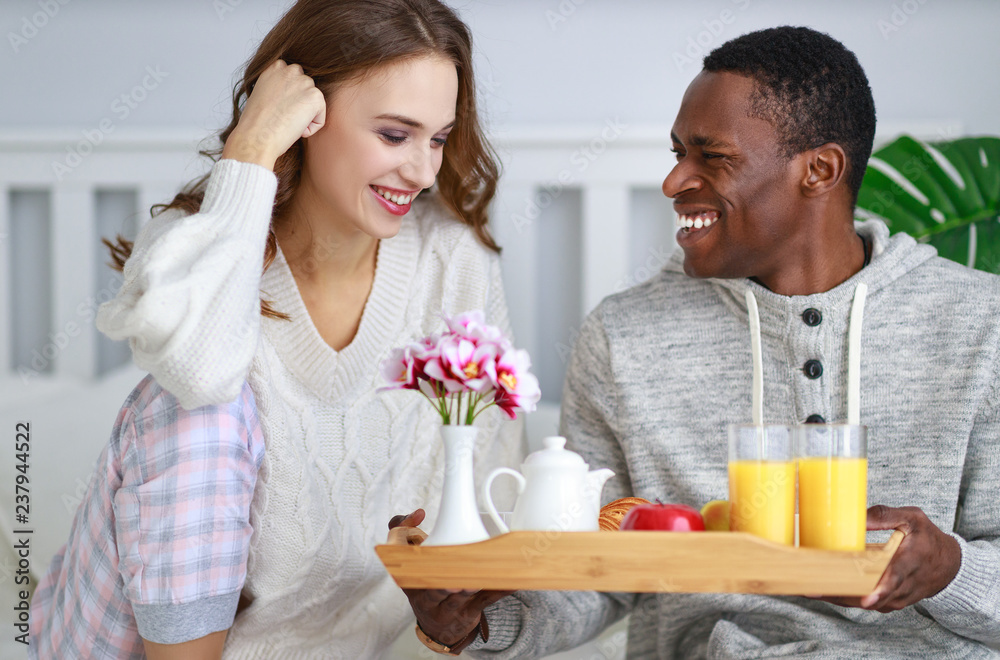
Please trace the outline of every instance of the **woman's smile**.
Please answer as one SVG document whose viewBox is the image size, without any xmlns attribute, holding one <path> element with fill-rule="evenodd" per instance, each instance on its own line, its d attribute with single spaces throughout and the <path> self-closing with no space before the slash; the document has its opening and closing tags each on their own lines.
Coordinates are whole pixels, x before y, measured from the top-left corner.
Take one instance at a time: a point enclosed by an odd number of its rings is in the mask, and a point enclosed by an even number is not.
<svg viewBox="0 0 1000 660">
<path fill-rule="evenodd" d="M 370 184 L 369 188 L 373 193 L 376 199 L 386 210 L 395 215 L 401 216 L 406 214 L 410 210 L 413 199 L 419 194 L 420 190 L 410 191 L 406 191 Z"/>
</svg>

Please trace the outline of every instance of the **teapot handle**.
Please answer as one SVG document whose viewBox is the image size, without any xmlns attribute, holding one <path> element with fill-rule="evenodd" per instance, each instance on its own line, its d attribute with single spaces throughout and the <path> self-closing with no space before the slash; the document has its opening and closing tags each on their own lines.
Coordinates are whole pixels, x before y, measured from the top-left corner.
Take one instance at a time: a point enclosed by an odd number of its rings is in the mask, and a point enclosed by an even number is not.
<svg viewBox="0 0 1000 660">
<path fill-rule="evenodd" d="M 524 492 L 526 482 L 525 478 L 518 472 L 512 469 L 504 467 L 500 467 L 491 472 L 487 478 L 483 488 L 483 494 L 488 513 L 494 523 L 502 533 L 508 533 L 510 530 L 506 524 L 501 519 L 492 499 L 491 488 L 494 479 L 503 474 L 507 474 L 514 477 L 518 482 L 518 495 Z"/>
</svg>

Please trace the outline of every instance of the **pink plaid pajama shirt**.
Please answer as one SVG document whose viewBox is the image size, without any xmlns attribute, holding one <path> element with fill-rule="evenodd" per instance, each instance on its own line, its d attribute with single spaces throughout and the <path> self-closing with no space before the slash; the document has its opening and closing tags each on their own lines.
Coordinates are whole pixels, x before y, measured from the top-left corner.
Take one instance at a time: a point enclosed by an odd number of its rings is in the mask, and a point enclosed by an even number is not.
<svg viewBox="0 0 1000 660">
<path fill-rule="evenodd" d="M 246 384 L 235 402 L 187 411 L 149 375 L 139 384 L 124 403 L 72 525 L 69 542 L 55 555 L 31 602 L 29 657 L 44 659 L 143 659 L 142 637 L 161 644 L 188 641 L 231 626 L 246 575 L 248 547 L 252 532 L 248 517 L 257 474 L 265 450 L 251 389 Z"/>
</svg>

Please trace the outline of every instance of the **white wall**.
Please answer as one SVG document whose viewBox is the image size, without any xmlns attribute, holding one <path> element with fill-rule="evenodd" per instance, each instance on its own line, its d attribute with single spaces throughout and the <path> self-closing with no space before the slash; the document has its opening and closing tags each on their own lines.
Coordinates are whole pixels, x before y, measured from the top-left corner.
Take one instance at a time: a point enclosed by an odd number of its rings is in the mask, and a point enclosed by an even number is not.
<svg viewBox="0 0 1000 660">
<path fill-rule="evenodd" d="M 780 24 L 807 24 L 829 32 L 854 50 L 869 73 L 882 126 L 961 126 L 965 132 L 1000 134 L 1000 88 L 994 72 L 1000 71 L 1000 50 L 994 27 L 1000 24 L 1000 3 L 988 0 L 700 0 L 455 0 L 454 4 L 474 30 L 480 86 L 487 123 L 497 136 L 530 125 L 536 134 L 558 133 L 571 124 L 580 135 L 596 135 L 607 120 L 619 122 L 634 136 L 639 126 L 669 127 L 686 85 L 699 69 L 702 53 L 743 32 Z M 0 107 L 0 135 L 7 131 L 51 133 L 54 128 L 68 129 L 64 135 L 91 136 L 170 128 L 196 138 L 205 137 L 228 122 L 231 86 L 238 68 L 291 0 L 165 0 L 153 3 L 121 0 L 6 0 L 0 4 L 0 77 L 6 93 Z M 528 337 L 540 369 L 545 400 L 559 401 L 565 349 L 591 300 L 581 307 L 556 294 L 554 304 L 543 304 L 542 330 L 514 326 L 519 335 Z M 672 247 L 668 204 L 652 186 L 633 199 L 632 221 L 653 230 L 634 258 L 632 267 Z M 570 243 L 579 199 L 568 193 L 542 214 L 540 235 L 561 232 Z M 569 266 L 574 271 L 562 289 L 572 290 L 584 276 L 571 257 L 568 262 L 542 264 L 563 275 Z M 498 236 L 515 236 L 511 212 L 493 215 Z M 663 178 L 672 163 L 667 151 L 653 179 Z M 27 300 L 43 299 L 26 290 Z"/>
<path fill-rule="evenodd" d="M 487 111 L 495 127 L 531 123 L 596 123 L 616 115 L 632 123 L 671 123 L 685 85 L 699 68 L 698 40 L 711 48 L 745 31 L 782 24 L 805 24 L 828 32 L 855 51 L 870 76 L 881 121 L 959 118 L 971 133 L 1000 133 L 1000 88 L 994 74 L 1000 70 L 1000 54 L 995 28 L 1000 24 L 1000 3 L 989 0 L 596 0 L 463 0 L 452 2 L 473 28 Z M 169 75 L 123 122 L 131 126 L 176 126 L 214 129 L 224 119 L 232 74 L 288 3 L 284 0 L 162 0 L 154 3 L 119 0 L 5 0 L 0 5 L 0 75 L 5 93 L 0 109 L 0 127 L 95 126 L 119 96 L 141 82 L 147 65 Z M 43 3 L 59 6 L 59 12 L 14 52 L 9 34 L 19 33 Z M 674 60 L 690 53 L 696 56 L 686 63 Z"/>
</svg>

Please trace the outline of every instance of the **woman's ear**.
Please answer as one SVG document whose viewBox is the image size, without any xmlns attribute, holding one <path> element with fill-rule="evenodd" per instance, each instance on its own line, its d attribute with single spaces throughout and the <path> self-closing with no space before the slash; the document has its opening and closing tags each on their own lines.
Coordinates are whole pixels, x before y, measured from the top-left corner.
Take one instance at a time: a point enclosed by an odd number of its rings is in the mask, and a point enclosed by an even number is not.
<svg viewBox="0 0 1000 660">
<path fill-rule="evenodd" d="M 807 196 L 818 196 L 828 193 L 839 185 L 845 178 L 847 163 L 846 155 L 842 147 L 835 143 L 828 143 L 804 153 L 806 160 L 806 173 L 802 183 L 803 193 Z"/>
</svg>

